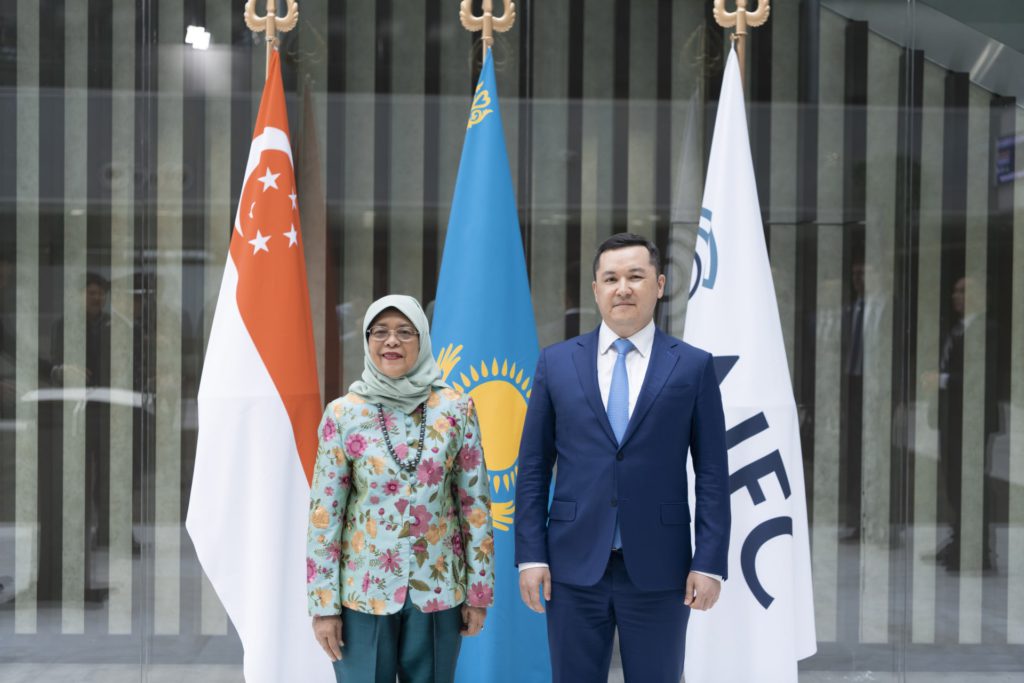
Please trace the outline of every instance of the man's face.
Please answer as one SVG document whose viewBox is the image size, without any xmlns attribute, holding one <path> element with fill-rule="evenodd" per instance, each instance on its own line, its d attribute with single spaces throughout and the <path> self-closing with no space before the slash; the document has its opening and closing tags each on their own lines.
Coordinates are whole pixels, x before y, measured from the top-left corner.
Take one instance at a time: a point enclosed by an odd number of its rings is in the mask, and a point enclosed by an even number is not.
<svg viewBox="0 0 1024 683">
<path fill-rule="evenodd" d="M 952 305 L 954 313 L 961 317 L 965 314 L 965 301 L 966 279 L 962 278 L 955 283 L 952 294 Z"/>
<path fill-rule="evenodd" d="M 959 279 L 955 284 L 952 293 L 952 307 L 955 314 L 959 317 L 965 317 L 968 313 L 975 315 L 984 312 L 986 308 L 986 292 L 983 285 L 978 283 L 973 277 L 967 276 Z"/>
<path fill-rule="evenodd" d="M 88 317 L 94 317 L 103 311 L 106 301 L 106 290 L 101 286 L 95 283 L 91 283 L 87 285 L 85 292 L 86 298 L 86 311 Z"/>
<path fill-rule="evenodd" d="M 863 297 L 865 289 L 865 267 L 863 263 L 856 263 L 852 266 L 851 275 L 851 279 L 854 292 L 857 297 Z"/>
<path fill-rule="evenodd" d="M 657 275 L 647 248 L 641 244 L 603 252 L 600 257 L 595 280 L 592 285 L 596 302 L 604 322 L 620 337 L 628 337 L 646 326 L 653 318 L 656 303 L 664 295 L 665 275 Z"/>
</svg>

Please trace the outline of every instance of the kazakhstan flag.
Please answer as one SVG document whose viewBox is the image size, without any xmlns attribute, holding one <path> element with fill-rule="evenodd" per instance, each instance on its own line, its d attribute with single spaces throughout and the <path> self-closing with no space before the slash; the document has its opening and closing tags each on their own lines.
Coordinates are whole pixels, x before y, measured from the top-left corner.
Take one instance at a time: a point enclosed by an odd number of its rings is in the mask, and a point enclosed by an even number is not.
<svg viewBox="0 0 1024 683">
<path fill-rule="evenodd" d="M 457 674 L 458 682 L 516 683 L 551 680 L 544 617 L 527 609 L 520 600 L 513 548 L 514 498 L 520 437 L 538 353 L 538 343 L 510 170 L 505 145 L 492 59 L 487 49 L 472 105 L 456 183 L 440 272 L 432 329 L 432 342 L 448 384 L 472 396 L 480 418 L 484 452 L 490 479 L 495 536 L 496 585 L 494 606 L 489 610 L 484 631 L 478 637 L 463 639 Z"/>
</svg>

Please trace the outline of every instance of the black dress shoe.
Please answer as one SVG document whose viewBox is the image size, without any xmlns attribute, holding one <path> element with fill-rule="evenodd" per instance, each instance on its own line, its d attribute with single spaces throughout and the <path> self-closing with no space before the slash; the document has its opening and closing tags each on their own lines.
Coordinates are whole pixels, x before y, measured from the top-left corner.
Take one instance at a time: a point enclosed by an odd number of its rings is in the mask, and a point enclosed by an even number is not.
<svg viewBox="0 0 1024 683">
<path fill-rule="evenodd" d="M 959 563 L 959 548 L 958 544 L 952 541 L 948 541 L 934 553 L 927 553 L 922 555 L 921 558 L 928 561 L 932 561 L 938 564 L 946 565 L 952 562 Z"/>
<path fill-rule="evenodd" d="M 860 539 L 860 529 L 854 529 L 840 534 L 838 538 L 839 543 L 849 544 L 850 543 L 859 543 Z"/>
</svg>

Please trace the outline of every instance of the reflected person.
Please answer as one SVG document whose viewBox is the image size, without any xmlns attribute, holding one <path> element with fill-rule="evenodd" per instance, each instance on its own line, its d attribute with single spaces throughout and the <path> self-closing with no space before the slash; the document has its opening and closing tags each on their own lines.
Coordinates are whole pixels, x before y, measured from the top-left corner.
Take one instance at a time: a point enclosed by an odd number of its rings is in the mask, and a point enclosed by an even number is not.
<svg viewBox="0 0 1024 683">
<path fill-rule="evenodd" d="M 950 298 L 952 321 L 942 337 L 938 372 L 927 379 L 927 384 L 937 385 L 937 404 L 933 414 L 938 431 L 939 453 L 939 473 L 945 484 L 944 518 L 950 529 L 950 536 L 934 555 L 935 561 L 951 571 L 959 571 L 961 562 L 963 462 L 965 449 L 984 447 L 983 443 L 972 445 L 964 442 L 964 393 L 966 377 L 965 370 L 965 341 L 968 336 L 981 333 L 988 335 L 999 334 L 993 324 L 987 320 L 984 287 L 968 276 L 956 280 Z M 989 480 L 986 454 L 983 516 L 982 553 L 982 569 L 994 569 L 994 544 L 992 540 L 991 511 L 992 492 Z M 985 444 L 989 443 L 988 434 L 992 433 L 996 425 L 989 424 L 986 416 Z"/>
<path fill-rule="evenodd" d="M 98 562 L 104 558 L 94 550 L 109 547 L 110 445 L 108 429 L 110 410 L 109 396 L 94 390 L 110 387 L 111 369 L 111 330 L 113 319 L 108 309 L 110 282 L 99 273 L 87 272 L 82 290 L 84 309 L 84 339 L 74 339 L 74 345 L 84 352 L 84 365 L 67 362 L 65 340 L 69 315 L 53 325 L 50 338 L 51 360 L 50 380 L 55 386 L 64 389 L 63 400 L 72 402 L 76 407 L 73 412 L 74 422 L 64 425 L 64 431 L 82 435 L 84 446 L 86 555 L 83 568 L 85 577 L 85 600 L 96 602 L 105 599 L 107 589 L 97 585 Z M 82 394 L 76 392 L 84 387 L 88 391 Z"/>
</svg>

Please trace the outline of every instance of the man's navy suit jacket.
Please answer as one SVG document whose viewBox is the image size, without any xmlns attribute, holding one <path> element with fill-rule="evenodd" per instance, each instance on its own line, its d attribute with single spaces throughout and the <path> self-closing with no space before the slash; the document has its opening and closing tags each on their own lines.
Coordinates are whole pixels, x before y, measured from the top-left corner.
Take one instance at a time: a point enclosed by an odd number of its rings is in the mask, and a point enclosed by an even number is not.
<svg viewBox="0 0 1024 683">
<path fill-rule="evenodd" d="M 540 352 L 519 451 L 515 519 L 515 561 L 548 563 L 553 581 L 582 586 L 593 585 L 602 577 L 610 556 L 617 516 L 626 568 L 633 583 L 642 590 L 683 589 L 690 569 L 727 577 L 730 512 L 727 455 L 723 410 L 712 355 L 656 330 L 646 375 L 621 444 L 614 437 L 600 393 L 597 374 L 598 330 L 589 333 L 548 347 Z M 691 547 L 686 460 L 688 449 L 692 449 L 696 491 L 695 552 Z M 556 462 L 555 490 L 549 506 L 549 487 Z"/>
</svg>

